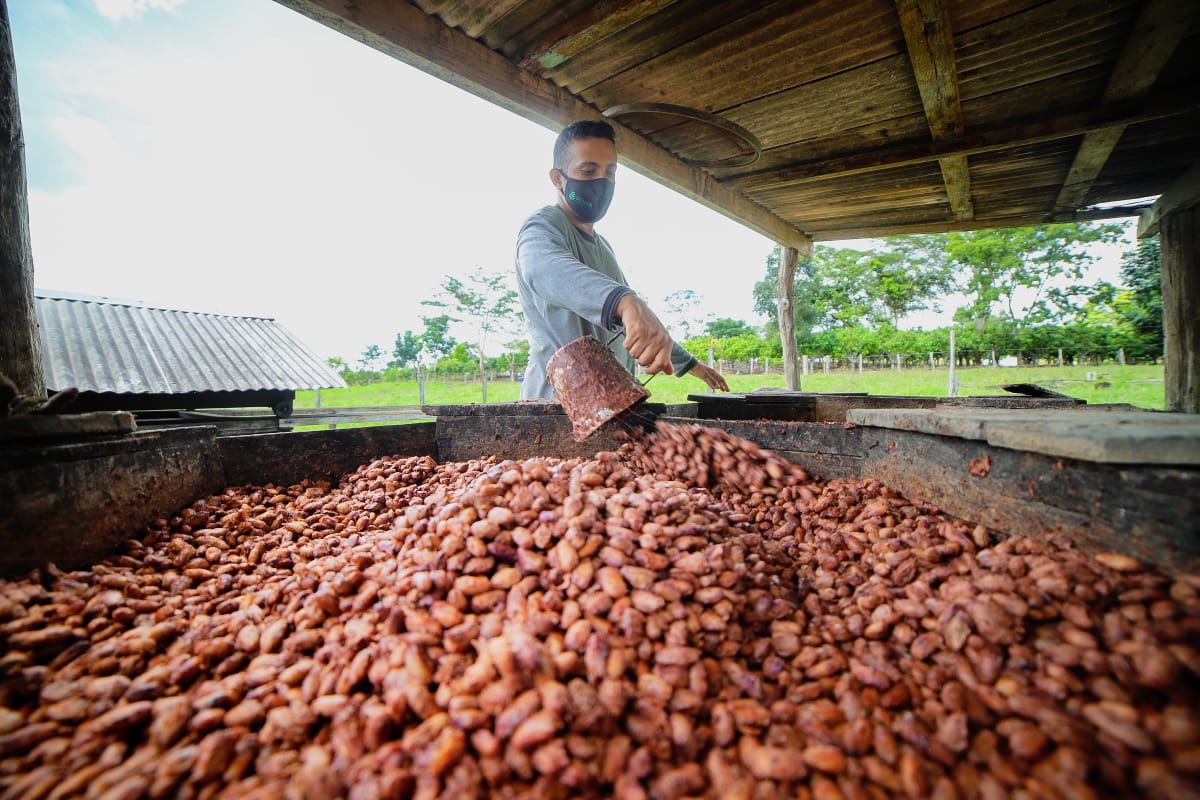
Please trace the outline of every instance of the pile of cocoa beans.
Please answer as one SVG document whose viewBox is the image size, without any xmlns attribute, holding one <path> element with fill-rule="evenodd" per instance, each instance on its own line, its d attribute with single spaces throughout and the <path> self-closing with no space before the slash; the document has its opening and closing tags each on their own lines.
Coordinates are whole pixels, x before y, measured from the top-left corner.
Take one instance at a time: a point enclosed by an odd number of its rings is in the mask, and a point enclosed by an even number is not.
<svg viewBox="0 0 1200 800">
<path fill-rule="evenodd" d="M 1164 576 L 1121 554 L 1083 555 L 1065 541 L 1003 540 L 871 481 L 817 481 L 777 455 L 716 429 L 660 425 L 657 432 L 590 459 L 481 460 L 438 465 L 430 457 L 386 458 L 363 466 L 340 483 L 232 487 L 151 526 L 120 555 L 83 572 L 48 569 L 0 585 L 0 798 L 655 798 L 1186 798 L 1200 795 L 1200 576 Z"/>
</svg>

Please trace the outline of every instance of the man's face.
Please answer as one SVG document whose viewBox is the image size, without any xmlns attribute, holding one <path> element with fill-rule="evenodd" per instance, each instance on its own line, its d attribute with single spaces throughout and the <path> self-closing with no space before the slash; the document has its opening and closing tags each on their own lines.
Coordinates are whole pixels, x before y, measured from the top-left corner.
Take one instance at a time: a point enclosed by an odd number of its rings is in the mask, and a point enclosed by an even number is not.
<svg viewBox="0 0 1200 800">
<path fill-rule="evenodd" d="M 569 159 L 565 171 L 567 177 L 579 180 L 590 180 L 598 178 L 607 178 L 614 181 L 617 167 L 617 152 L 614 142 L 604 138 L 583 138 L 571 142 L 568 149 Z M 556 187 L 563 190 L 563 182 L 560 171 L 556 169 L 552 171 L 552 179 Z"/>
</svg>

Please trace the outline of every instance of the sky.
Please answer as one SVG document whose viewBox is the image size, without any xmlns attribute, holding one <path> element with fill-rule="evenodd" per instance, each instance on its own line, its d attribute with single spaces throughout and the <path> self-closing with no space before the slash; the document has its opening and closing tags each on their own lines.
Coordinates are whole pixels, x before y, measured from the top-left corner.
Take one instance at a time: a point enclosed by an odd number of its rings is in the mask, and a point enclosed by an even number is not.
<svg viewBox="0 0 1200 800">
<path fill-rule="evenodd" d="M 390 353 L 397 332 L 423 330 L 421 319 L 441 312 L 420 303 L 436 296 L 444 276 L 512 270 L 515 238 L 523 218 L 555 198 L 548 176 L 555 133 L 427 75 L 269 0 L 8 0 L 25 142 L 35 282 L 39 289 L 118 298 L 185 310 L 275 318 L 319 355 L 356 362 L 371 343 Z M 764 276 L 771 240 L 623 166 L 610 212 L 596 227 L 611 243 L 632 286 L 662 313 L 666 294 L 690 288 L 701 298 L 701 314 L 762 323 L 753 310 L 752 286 Z M 1108 250 L 1093 276 L 1115 282 L 1120 250 Z M 927 327 L 947 322 L 953 307 L 908 322 Z M 460 340 L 473 338 L 466 325 L 451 330 Z M 829 244 L 864 247 L 861 241 Z"/>
</svg>

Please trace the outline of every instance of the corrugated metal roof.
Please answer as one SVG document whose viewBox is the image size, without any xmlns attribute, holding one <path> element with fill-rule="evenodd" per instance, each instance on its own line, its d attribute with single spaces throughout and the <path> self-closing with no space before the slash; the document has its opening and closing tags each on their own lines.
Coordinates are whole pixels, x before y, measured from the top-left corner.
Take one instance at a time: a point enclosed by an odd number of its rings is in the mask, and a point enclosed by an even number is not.
<svg viewBox="0 0 1200 800">
<path fill-rule="evenodd" d="M 141 394 L 345 387 L 345 381 L 283 326 L 271 318 L 232 316 L 150 307 L 134 302 L 40 290 L 35 290 L 36 311 L 40 329 L 47 386 L 54 391 L 76 386 L 80 391 Z"/>
</svg>

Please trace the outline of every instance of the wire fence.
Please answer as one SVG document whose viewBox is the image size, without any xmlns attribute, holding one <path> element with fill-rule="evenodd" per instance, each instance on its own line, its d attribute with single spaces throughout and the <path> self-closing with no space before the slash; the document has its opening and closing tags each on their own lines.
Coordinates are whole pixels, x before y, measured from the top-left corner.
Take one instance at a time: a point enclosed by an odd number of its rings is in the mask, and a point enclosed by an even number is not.
<svg viewBox="0 0 1200 800">
<path fill-rule="evenodd" d="M 1068 351 L 1062 348 L 1023 348 L 1017 352 L 998 349 L 956 349 L 954 355 L 955 367 L 1016 367 L 1055 366 L 1059 367 L 1140 364 L 1161 363 L 1161 358 L 1137 358 L 1128 356 L 1123 347 L 1111 348 L 1098 348 L 1085 351 Z M 803 375 L 842 370 L 866 371 L 921 369 L 932 370 L 949 368 L 950 353 L 946 351 L 833 355 L 800 355 L 798 367 Z M 709 365 L 721 372 L 730 375 L 765 374 L 783 374 L 784 368 L 783 359 L 776 357 L 743 359 L 709 359 Z"/>
</svg>

